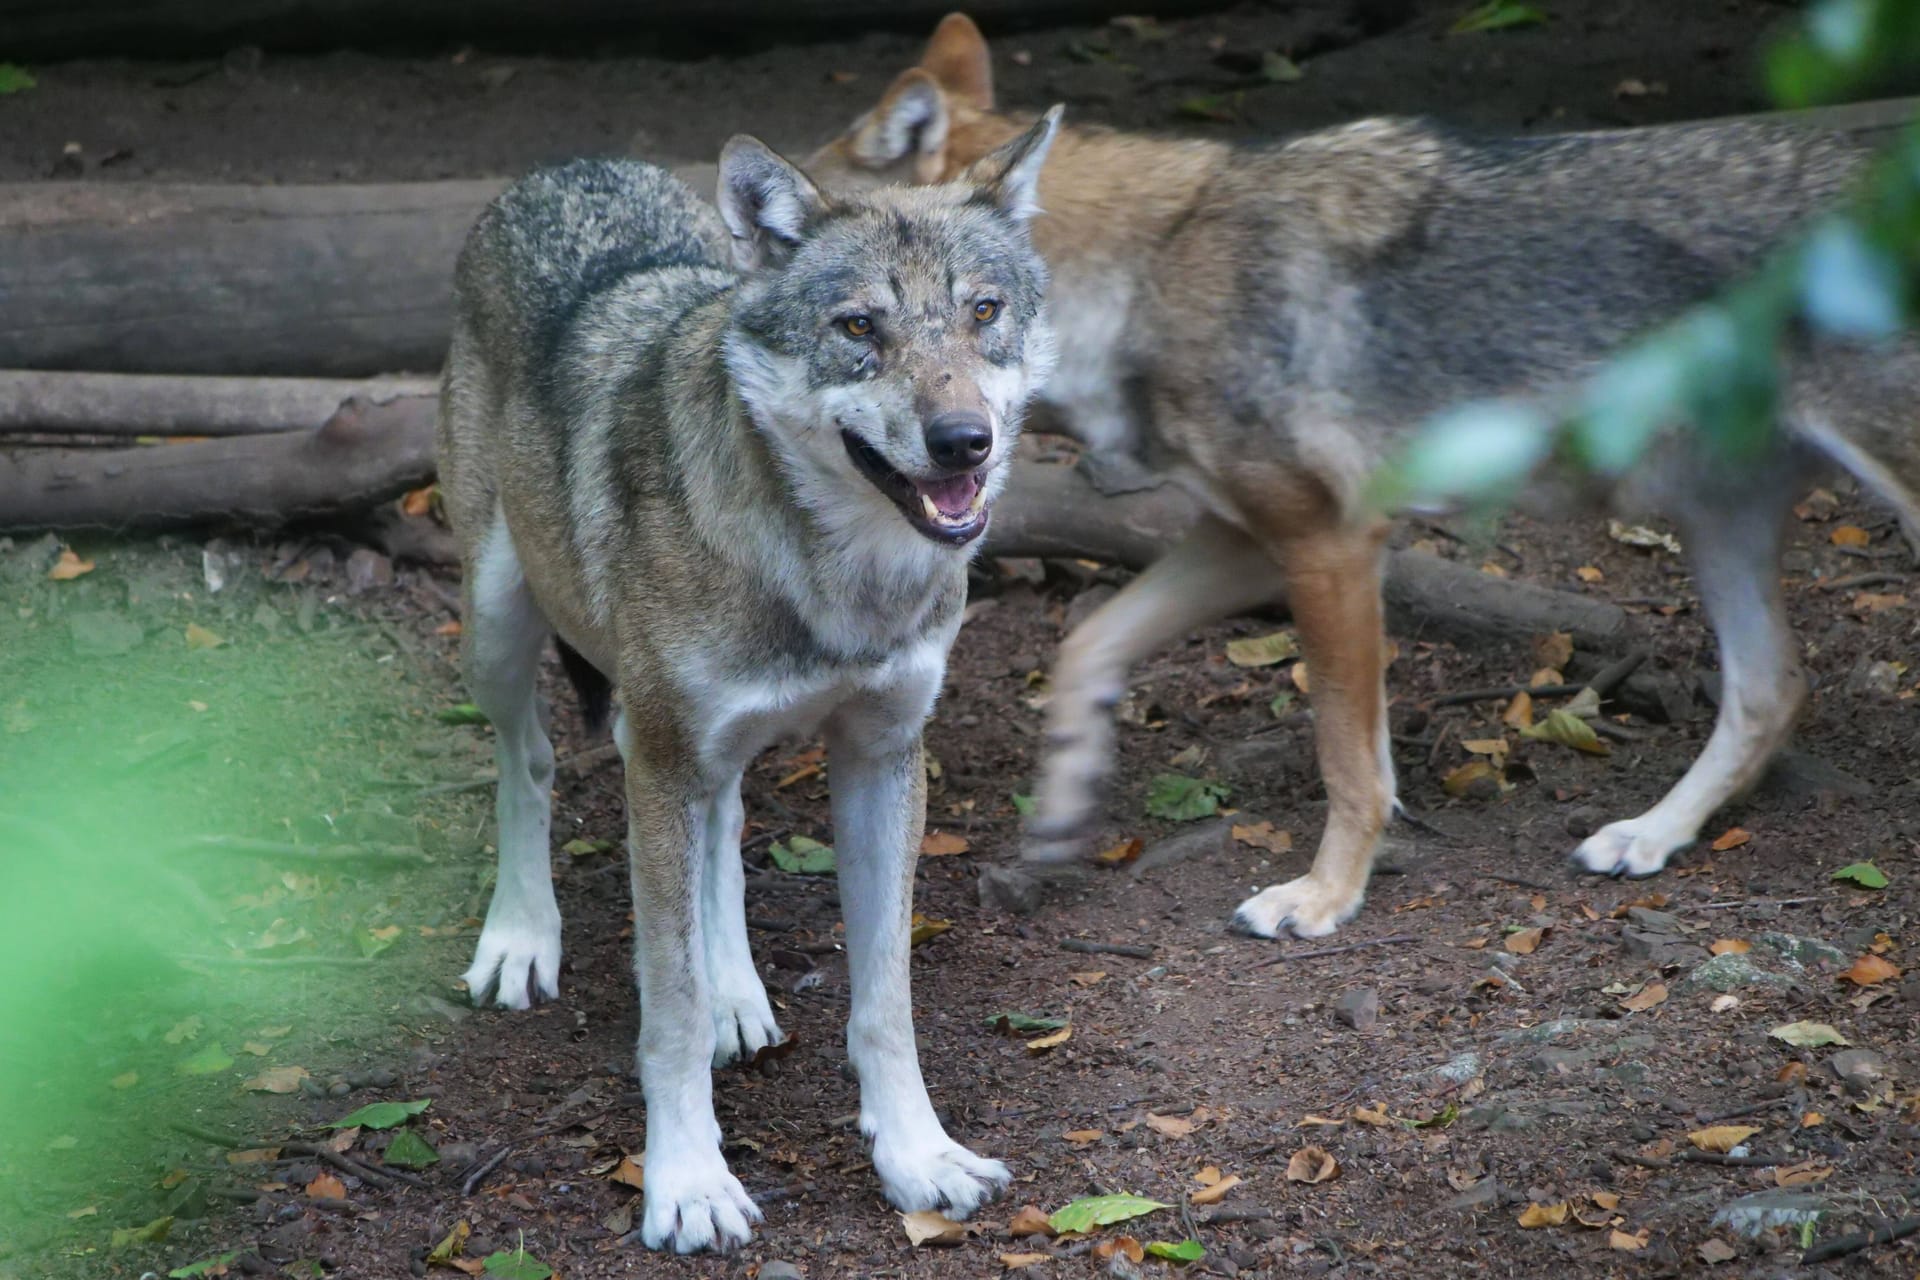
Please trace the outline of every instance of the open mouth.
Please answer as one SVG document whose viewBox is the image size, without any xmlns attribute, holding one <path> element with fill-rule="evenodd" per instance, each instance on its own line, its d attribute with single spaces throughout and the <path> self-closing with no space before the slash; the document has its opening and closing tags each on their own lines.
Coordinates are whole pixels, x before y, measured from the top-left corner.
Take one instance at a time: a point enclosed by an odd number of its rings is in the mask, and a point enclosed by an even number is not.
<svg viewBox="0 0 1920 1280">
<path fill-rule="evenodd" d="M 849 431 L 842 430 L 843 442 L 857 469 L 899 508 L 910 524 L 930 539 L 952 545 L 964 545 L 980 535 L 988 524 L 988 508 L 983 469 L 935 479 L 913 479 L 892 468 L 876 450 Z"/>
</svg>

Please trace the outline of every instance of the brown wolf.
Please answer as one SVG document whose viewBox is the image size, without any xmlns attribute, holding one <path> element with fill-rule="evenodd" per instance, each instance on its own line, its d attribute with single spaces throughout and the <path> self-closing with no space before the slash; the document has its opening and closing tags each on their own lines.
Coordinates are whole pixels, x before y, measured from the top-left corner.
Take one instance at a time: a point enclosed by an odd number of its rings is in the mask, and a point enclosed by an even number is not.
<svg viewBox="0 0 1920 1280">
<path fill-rule="evenodd" d="M 1049 265 L 1061 360 L 1043 395 L 1091 449 L 1126 453 L 1187 483 L 1210 512 L 1190 537 L 1068 636 L 1059 657 L 1029 857 L 1062 858 L 1094 811 L 1113 736 L 1104 709 L 1122 694 L 1128 664 L 1200 624 L 1273 598 L 1284 584 L 1311 672 L 1319 758 L 1330 802 L 1324 833 L 1309 874 L 1243 902 L 1235 919 L 1254 934 L 1325 935 L 1358 910 L 1381 831 L 1395 805 L 1382 672 L 1380 561 L 1389 523 L 1366 510 L 1361 491 L 1376 463 L 1430 414 L 1485 396 L 1546 396 L 1569 387 L 1633 336 L 1710 295 L 1842 195 L 1861 170 L 1860 150 L 1839 136 L 1744 123 L 1536 138 L 1474 139 L 1414 120 L 1374 119 L 1265 146 L 1156 138 L 1089 128 L 1064 129 L 1041 182 L 1033 238 Z M 1726 691 L 1714 735 L 1682 781 L 1646 814 L 1606 826 L 1574 852 L 1580 866 L 1607 874 L 1651 875 L 1691 841 L 1712 812 L 1751 782 L 1787 736 L 1808 689 L 1777 589 L 1783 513 L 1817 466 L 1837 463 L 1869 484 L 1915 526 L 1920 450 L 1914 422 L 1920 351 L 1906 343 L 1870 349 L 1799 338 L 1788 351 L 1781 435 L 1768 454 L 1739 464 L 1670 442 L 1617 486 L 1617 501 L 1664 510 L 1681 526 L 1720 645 Z M 924 57 L 809 165 L 829 186 L 947 178 L 1023 127 L 995 107 L 988 49 L 973 22 L 956 13 L 940 24 Z"/>
<path fill-rule="evenodd" d="M 527 177 L 493 203 L 470 235 L 457 265 L 455 328 L 441 396 L 440 477 L 465 567 L 463 654 L 473 695 L 497 733 L 499 870 L 468 983 L 474 999 L 520 1009 L 557 991 L 562 929 L 548 865 L 553 749 L 536 716 L 534 678 L 542 645 L 557 633 L 570 671 L 603 706 L 612 693 L 626 785 L 641 1024 L 637 1060 L 646 1106 L 644 1243 L 685 1252 L 742 1243 L 759 1213 L 722 1157 L 710 1069 L 782 1039 L 748 948 L 740 854 L 742 769 L 772 740 L 823 726 L 833 761 L 832 805 L 852 988 L 848 1052 L 861 1083 L 860 1120 L 883 1191 L 899 1208 L 966 1215 L 1008 1183 L 1008 1170 L 951 1140 L 937 1118 L 920 1074 L 911 1016 L 908 955 L 914 863 L 925 815 L 922 736 L 965 601 L 967 562 L 1002 483 L 1027 397 L 1052 361 L 1043 269 L 1025 226 L 1057 111 L 949 185 L 834 198 L 753 139 L 734 138 L 719 160 L 719 214 L 666 172 L 637 162 L 584 161 Z"/>
</svg>

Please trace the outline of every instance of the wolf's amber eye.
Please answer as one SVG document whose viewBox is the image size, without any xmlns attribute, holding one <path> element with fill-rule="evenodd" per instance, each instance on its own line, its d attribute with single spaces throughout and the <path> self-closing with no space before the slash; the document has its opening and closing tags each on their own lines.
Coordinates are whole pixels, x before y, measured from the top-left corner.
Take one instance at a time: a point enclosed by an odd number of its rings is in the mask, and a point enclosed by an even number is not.
<svg viewBox="0 0 1920 1280">
<path fill-rule="evenodd" d="M 973 314 L 976 321 L 984 324 L 992 321 L 997 315 L 1001 304 L 996 300 L 986 299 L 974 303 Z"/>
<path fill-rule="evenodd" d="M 856 315 L 844 318 L 840 323 L 847 334 L 856 338 L 870 336 L 873 331 L 873 323 L 869 317 L 862 315 Z"/>
</svg>

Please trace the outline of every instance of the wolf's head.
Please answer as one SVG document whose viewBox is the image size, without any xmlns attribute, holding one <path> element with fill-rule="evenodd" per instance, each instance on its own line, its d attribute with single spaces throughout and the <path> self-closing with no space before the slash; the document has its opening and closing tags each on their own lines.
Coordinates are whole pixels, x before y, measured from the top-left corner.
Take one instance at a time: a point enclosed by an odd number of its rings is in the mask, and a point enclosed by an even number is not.
<svg viewBox="0 0 1920 1280">
<path fill-rule="evenodd" d="M 991 57 L 981 30 L 962 13 L 949 14 L 937 27 L 919 64 L 902 72 L 885 91 L 877 105 L 856 119 L 846 131 L 816 151 L 806 162 L 807 171 L 833 192 L 856 191 L 891 182 L 927 184 L 947 180 L 1023 129 L 1021 122 L 995 111 Z"/>
<path fill-rule="evenodd" d="M 736 291 L 726 341 L 726 363 L 754 420 L 768 436 L 804 503 L 891 520 L 902 517 L 935 543 L 964 546 L 985 530 L 991 501 L 1001 488 L 1025 403 L 1052 367 L 1053 337 L 1044 306 L 1045 270 L 1027 237 L 1037 179 L 1061 112 L 1057 107 L 1031 128 L 942 186 L 881 188 L 852 198 L 829 198 L 807 176 L 752 138 L 735 137 L 720 158 L 719 202 L 744 278 Z"/>
</svg>

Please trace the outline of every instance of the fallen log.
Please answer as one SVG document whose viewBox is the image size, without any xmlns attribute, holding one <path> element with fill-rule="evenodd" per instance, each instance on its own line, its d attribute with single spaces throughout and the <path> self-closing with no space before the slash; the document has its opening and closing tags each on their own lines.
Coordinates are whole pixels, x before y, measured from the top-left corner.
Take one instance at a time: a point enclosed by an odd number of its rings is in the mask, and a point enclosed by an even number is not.
<svg viewBox="0 0 1920 1280">
<path fill-rule="evenodd" d="M 81 434 L 116 436 L 235 436 L 311 429 L 356 395 L 371 404 L 383 404 L 398 397 L 434 394 L 435 379 L 392 377 L 357 382 L 315 378 L 251 378 L 0 370 L 0 433 Z"/>
<path fill-rule="evenodd" d="M 422 395 L 390 398 L 384 404 L 357 397 L 341 405 L 316 429 L 124 450 L 0 450 L 0 529 L 74 529 L 145 530 L 213 522 L 277 524 L 307 516 L 355 510 L 388 500 L 433 479 L 437 397 Z"/>
</svg>

